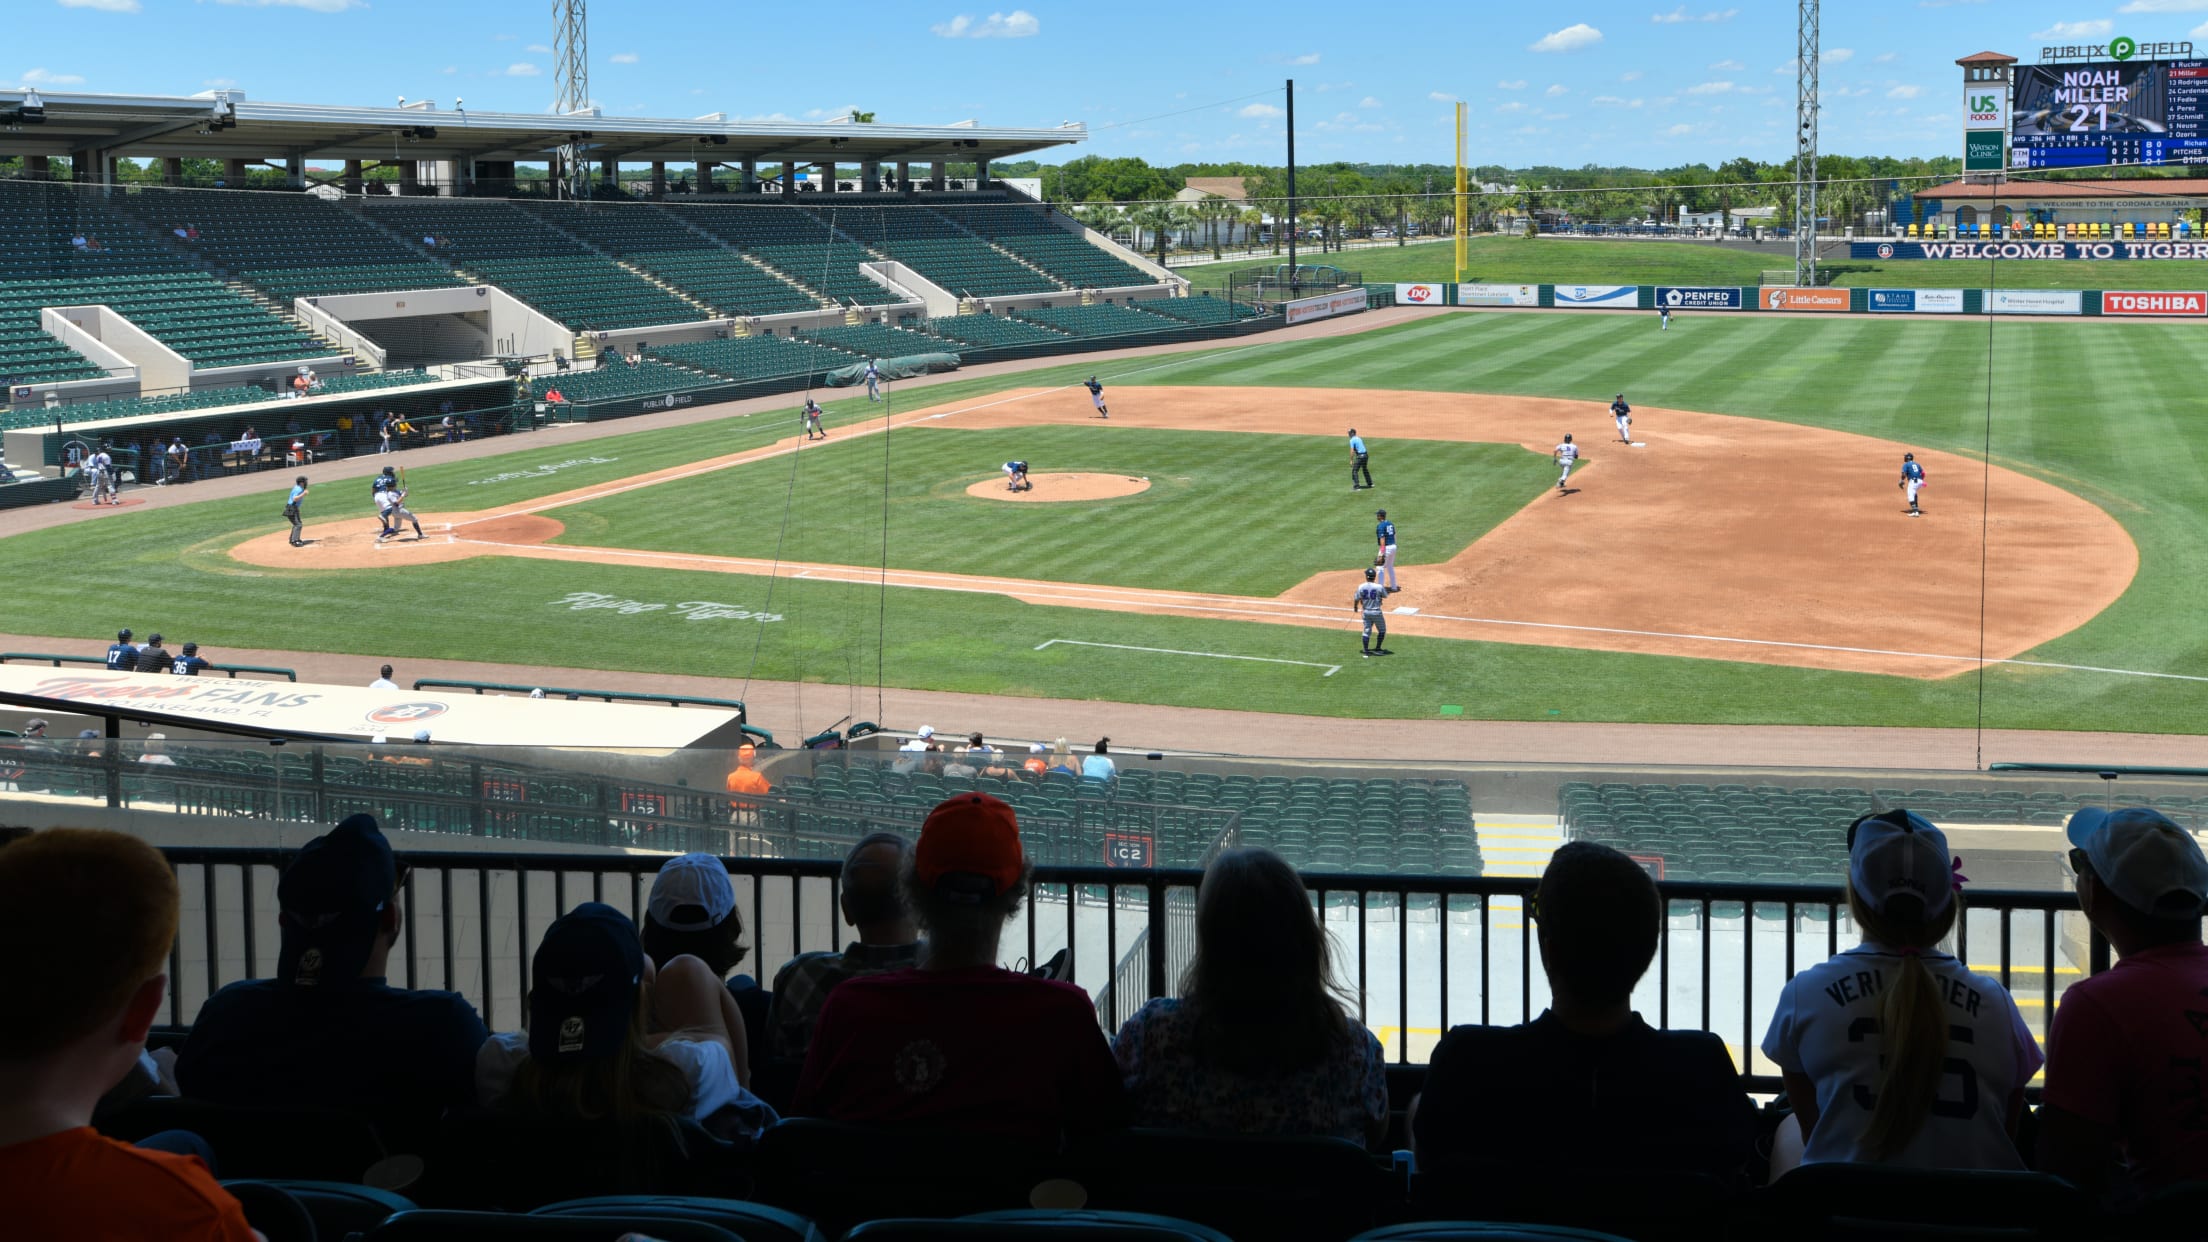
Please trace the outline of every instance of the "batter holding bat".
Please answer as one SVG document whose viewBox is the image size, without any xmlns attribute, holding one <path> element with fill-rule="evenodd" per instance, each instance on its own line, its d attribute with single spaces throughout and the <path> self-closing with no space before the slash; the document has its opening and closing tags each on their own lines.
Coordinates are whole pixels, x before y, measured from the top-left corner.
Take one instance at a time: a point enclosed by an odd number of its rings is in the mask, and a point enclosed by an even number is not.
<svg viewBox="0 0 2208 1242">
<path fill-rule="evenodd" d="M 397 476 L 395 467 L 385 466 L 374 494 L 383 528 L 376 539 L 379 543 L 398 534 L 402 522 L 412 524 L 417 543 L 425 537 L 418 519 L 403 503 L 407 494 L 403 479 Z"/>
</svg>

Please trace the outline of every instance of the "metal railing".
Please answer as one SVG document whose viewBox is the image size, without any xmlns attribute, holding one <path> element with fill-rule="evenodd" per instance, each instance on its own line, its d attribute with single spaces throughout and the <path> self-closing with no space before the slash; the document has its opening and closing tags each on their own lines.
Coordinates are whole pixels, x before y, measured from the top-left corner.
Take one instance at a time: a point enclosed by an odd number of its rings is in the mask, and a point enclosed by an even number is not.
<svg viewBox="0 0 2208 1242">
<path fill-rule="evenodd" d="M 51 653 L 0 652 L 0 664 L 16 661 L 46 663 L 58 668 L 66 664 L 105 667 L 106 662 L 103 656 L 87 656 Z M 298 677 L 295 670 L 276 666 L 210 663 L 205 671 L 209 673 L 221 673 L 233 679 L 242 673 L 258 677 L 280 678 L 297 683 Z"/>
<path fill-rule="evenodd" d="M 1394 1064 L 1411 1063 L 1411 1024 L 1430 1016 L 1436 1036 L 1455 1022 L 1508 1023 L 1536 1017 L 1548 996 L 1521 903 L 1537 882 L 1529 877 L 1393 877 L 1355 874 L 1305 874 L 1305 881 L 1334 938 L 1339 967 L 1359 998 L 1358 1019 L 1382 1034 Z M 493 1029 L 519 1025 L 531 953 L 550 920 L 583 900 L 600 900 L 640 916 L 661 857 L 437 852 L 403 853 L 402 934 L 387 971 L 396 986 L 447 988 L 467 995 Z M 1635 996 L 1636 1006 L 1656 1026 L 1700 1028 L 1723 1036 L 1749 1068 L 1778 983 L 1843 948 L 1841 894 L 1828 886 L 1661 883 L 1669 910 L 1655 963 Z M 1024 912 L 1008 929 L 1000 953 L 1038 963 L 1060 947 L 1073 949 L 1073 980 L 1090 988 L 1139 990 L 1098 1015 L 1113 1028 L 1146 999 L 1169 994 L 1192 946 L 1189 912 L 1201 871 L 1040 866 Z M 186 912 L 171 958 L 170 1021 L 185 1025 L 201 1000 L 229 982 L 260 976 L 276 962 L 275 880 L 290 853 L 274 849 L 176 848 L 167 851 L 185 895 Z M 1984 967 L 2044 1023 L 2058 997 L 2059 920 L 2078 906 L 2071 892 L 1973 891 L 1954 944 L 1959 959 L 1992 958 Z M 839 947 L 837 862 L 738 857 L 729 860 L 753 965 L 764 974 L 795 953 Z M 2107 945 L 2094 933 L 2084 973 L 2107 968 Z M 1776 1073 L 1750 1072 L 1751 1090 L 1777 1091 Z M 1140 970 L 1128 969 L 1121 956 L 1140 945 Z M 1432 941 L 1436 952 L 1413 952 L 1413 938 Z"/>
</svg>

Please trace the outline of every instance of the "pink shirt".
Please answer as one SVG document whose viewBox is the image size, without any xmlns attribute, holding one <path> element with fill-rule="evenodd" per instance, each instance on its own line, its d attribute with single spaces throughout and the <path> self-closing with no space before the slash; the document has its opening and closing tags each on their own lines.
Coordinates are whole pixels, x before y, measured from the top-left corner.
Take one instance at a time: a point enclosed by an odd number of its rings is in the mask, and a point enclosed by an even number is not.
<svg viewBox="0 0 2208 1242">
<path fill-rule="evenodd" d="M 2062 996 L 2049 1033 L 2044 1103 L 2106 1127 L 2115 1138 L 2146 1190 L 2208 1178 L 2208 1078 L 2204 1078 L 2204 1058 L 2208 1058 L 2208 947 L 2196 942 L 2157 947 L 2121 958 L 2110 971 L 2074 983 Z"/>
</svg>

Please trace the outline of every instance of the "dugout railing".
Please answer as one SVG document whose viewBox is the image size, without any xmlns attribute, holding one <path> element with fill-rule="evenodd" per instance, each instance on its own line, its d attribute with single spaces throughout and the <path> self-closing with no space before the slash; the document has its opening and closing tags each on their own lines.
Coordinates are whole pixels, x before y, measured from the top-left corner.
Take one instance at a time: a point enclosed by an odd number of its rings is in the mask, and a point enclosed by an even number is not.
<svg viewBox="0 0 2208 1242">
<path fill-rule="evenodd" d="M 105 668 L 104 657 L 53 653 L 0 652 L 0 665 L 12 662 L 42 663 L 57 667 L 65 665 L 80 665 Z M 298 679 L 295 669 L 274 666 L 210 663 L 202 675 L 221 674 L 233 679 L 242 673 L 257 678 L 281 678 L 295 683 Z"/>
</svg>

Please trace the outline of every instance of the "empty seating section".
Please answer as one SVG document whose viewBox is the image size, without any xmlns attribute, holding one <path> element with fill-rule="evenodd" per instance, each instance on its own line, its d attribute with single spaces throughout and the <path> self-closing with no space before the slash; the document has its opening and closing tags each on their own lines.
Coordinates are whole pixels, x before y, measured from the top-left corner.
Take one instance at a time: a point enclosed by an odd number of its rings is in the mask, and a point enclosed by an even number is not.
<svg viewBox="0 0 2208 1242">
<path fill-rule="evenodd" d="M 803 338 L 848 351 L 862 357 L 877 359 L 927 353 L 955 352 L 955 345 L 917 331 L 870 323 L 855 325 L 841 325 L 809 330 L 802 334 Z"/>
<path fill-rule="evenodd" d="M 1482 862 L 1474 832 L 1468 787 L 1462 781 L 1377 777 L 1358 779 L 1230 776 L 1214 783 L 1192 773 L 1180 788 L 1168 790 L 1175 798 L 1232 807 L 1241 812 L 1239 843 L 1275 849 L 1302 870 L 1409 875 L 1480 875 Z"/>
<path fill-rule="evenodd" d="M 1191 324 L 1202 325 L 1229 324 L 1257 316 L 1257 311 L 1225 300 L 1204 294 L 1181 298 L 1145 299 L 1139 306 L 1147 313 L 1162 315 Z"/>
<path fill-rule="evenodd" d="M 540 396 L 556 388 L 571 404 L 577 404 L 674 391 L 703 386 L 715 382 L 711 376 L 648 359 L 633 365 L 612 363 L 591 371 L 577 371 L 539 378 L 532 384 L 532 391 Z"/>
<path fill-rule="evenodd" d="M 1064 343 L 1066 334 L 1013 318 L 979 314 L 938 318 L 927 322 L 927 329 L 931 334 L 964 344 L 979 347 L 1013 346 Z"/>
<path fill-rule="evenodd" d="M 400 201 L 368 207 L 371 218 L 411 238 L 421 239 L 433 252 L 576 329 L 610 329 L 690 322 L 707 317 L 699 308 L 546 226 L 544 221 L 510 204 L 474 202 L 429 205 Z"/>
<path fill-rule="evenodd" d="M 106 304 L 199 366 L 217 366 L 329 355 L 330 348 L 262 305 L 190 267 L 182 257 L 97 199 L 66 185 L 0 181 L 0 371 L 15 382 L 96 377 L 101 372 L 80 355 L 46 339 L 38 313 L 45 307 Z"/>
<path fill-rule="evenodd" d="M 163 396 L 118 398 L 65 405 L 55 412 L 21 411 L 7 418 L 21 417 L 24 422 L 4 425 L 0 429 L 34 426 L 51 426 L 57 413 L 65 426 L 125 419 L 134 419 L 208 408 L 268 402 L 274 399 L 265 389 L 252 386 L 232 386 Z"/>
<path fill-rule="evenodd" d="M 321 396 L 342 393 L 408 386 L 436 381 L 439 376 L 412 370 L 399 370 L 334 376 L 322 376 L 322 385 L 314 395 Z"/>
<path fill-rule="evenodd" d="M 1080 236 L 1062 229 L 1040 209 L 1006 203 L 947 206 L 936 209 L 950 219 L 1038 267 L 1056 279 L 1074 288 L 1107 288 L 1157 284 L 1158 278 Z"/>
<path fill-rule="evenodd" d="M 703 236 L 655 206 L 634 204 L 588 206 L 570 203 L 530 204 L 529 211 L 708 303 L 717 314 L 729 316 L 767 315 L 820 309 L 821 301 Z"/>
<path fill-rule="evenodd" d="M 1113 304 L 1024 309 L 1013 313 L 1018 317 L 1081 337 L 1102 337 L 1141 334 L 1175 329 L 1186 326 L 1174 320 Z"/>
<path fill-rule="evenodd" d="M 649 347 L 650 355 L 731 380 L 744 381 L 818 373 L 853 365 L 856 357 L 820 344 L 778 336 L 757 336 Z"/>
<path fill-rule="evenodd" d="M 858 265 L 876 259 L 865 247 L 836 239 L 824 223 L 803 211 L 781 206 L 760 207 L 714 204 L 668 208 L 675 216 L 743 250 L 783 275 L 840 303 L 879 305 L 897 302 L 900 297 L 858 272 Z"/>
<path fill-rule="evenodd" d="M 116 200 L 148 228 L 284 302 L 299 296 L 459 286 L 464 283 L 444 265 L 432 262 L 347 210 L 306 193 L 249 191 L 194 192 L 141 188 Z M 193 236 L 176 237 L 180 229 Z"/>
<path fill-rule="evenodd" d="M 933 283 L 956 295 L 985 297 L 1058 291 L 1062 286 L 1032 268 L 1004 254 L 930 211 L 906 207 L 822 209 L 816 213 L 831 221 L 843 233 L 908 266 Z"/>
</svg>

